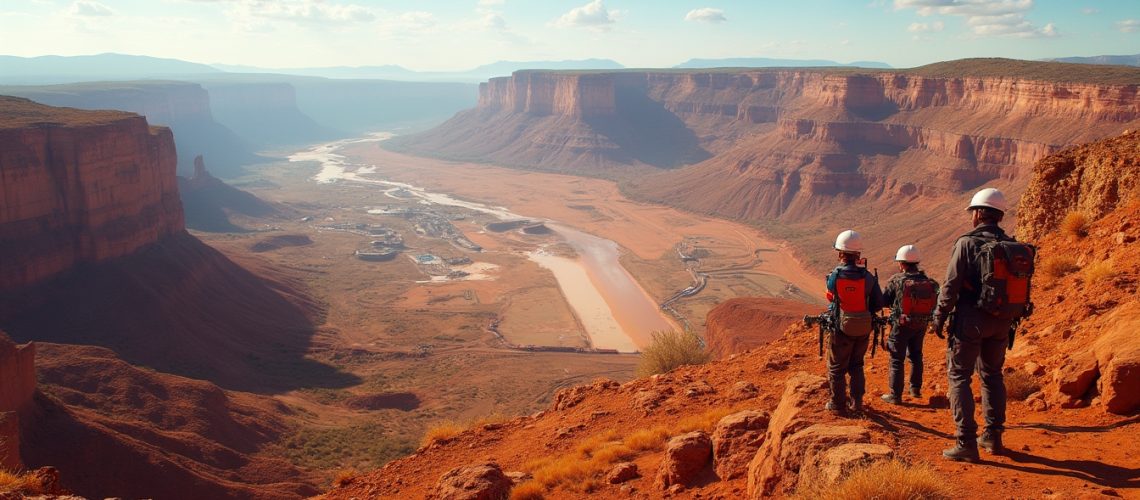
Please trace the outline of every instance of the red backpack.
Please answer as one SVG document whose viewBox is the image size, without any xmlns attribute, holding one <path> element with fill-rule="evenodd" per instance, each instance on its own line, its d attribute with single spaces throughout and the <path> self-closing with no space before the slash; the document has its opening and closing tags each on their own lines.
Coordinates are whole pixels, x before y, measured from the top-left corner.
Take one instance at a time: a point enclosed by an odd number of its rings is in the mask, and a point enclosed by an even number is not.
<svg viewBox="0 0 1140 500">
<path fill-rule="evenodd" d="M 895 297 L 894 312 L 898 324 L 912 329 L 923 328 L 931 321 L 937 303 L 938 291 L 938 286 L 935 281 L 923 275 L 903 277 L 896 299 Z"/>
<path fill-rule="evenodd" d="M 836 292 L 835 300 L 838 306 L 838 329 L 847 336 L 854 337 L 866 337 L 871 333 L 873 328 L 872 315 L 867 306 L 868 298 L 866 286 L 867 282 L 866 272 L 839 271 L 835 284 Z"/>
</svg>

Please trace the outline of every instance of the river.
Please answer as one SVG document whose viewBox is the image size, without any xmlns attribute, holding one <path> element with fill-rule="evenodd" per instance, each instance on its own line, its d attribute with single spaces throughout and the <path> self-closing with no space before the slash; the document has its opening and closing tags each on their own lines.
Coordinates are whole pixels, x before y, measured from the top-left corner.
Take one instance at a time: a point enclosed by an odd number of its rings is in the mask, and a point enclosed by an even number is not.
<svg viewBox="0 0 1140 500">
<path fill-rule="evenodd" d="M 621 248 L 616 243 L 553 221 L 514 213 L 508 209 L 458 199 L 443 193 L 430 192 L 418 186 L 374 178 L 376 166 L 351 162 L 337 150 L 350 144 L 380 141 L 393 136 L 387 133 L 377 133 L 362 138 L 343 140 L 319 145 L 289 156 L 291 162 L 316 162 L 322 167 L 312 180 L 321 183 L 348 181 L 384 186 L 387 192 L 403 191 L 403 196 L 412 195 L 423 203 L 460 207 L 488 214 L 501 220 L 540 219 L 575 250 L 577 257 L 572 259 L 547 253 L 541 248 L 528 253 L 528 258 L 553 273 L 563 294 L 578 318 L 595 348 L 634 352 L 647 345 L 652 331 L 674 329 L 674 325 L 660 310 L 657 304 L 620 263 Z"/>
</svg>

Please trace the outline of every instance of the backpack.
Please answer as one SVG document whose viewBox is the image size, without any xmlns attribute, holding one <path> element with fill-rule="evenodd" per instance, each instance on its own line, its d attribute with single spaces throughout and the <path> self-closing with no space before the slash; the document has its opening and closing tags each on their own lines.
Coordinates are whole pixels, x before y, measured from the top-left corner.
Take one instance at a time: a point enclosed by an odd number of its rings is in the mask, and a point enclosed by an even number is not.
<svg viewBox="0 0 1140 500">
<path fill-rule="evenodd" d="M 932 320 L 933 313 L 937 304 L 938 287 L 935 281 L 923 275 L 904 277 L 901 282 L 894 306 L 893 311 L 897 324 L 912 329 L 925 329 L 926 325 Z"/>
<path fill-rule="evenodd" d="M 987 312 L 997 318 L 1008 320 L 1016 320 L 1029 315 L 1032 310 L 1030 299 L 1031 279 L 1034 272 L 1035 246 L 1009 239 L 998 239 L 984 238 L 980 248 L 981 286 L 976 306 L 981 310 Z"/>
<path fill-rule="evenodd" d="M 872 315 L 867 305 L 868 299 L 866 271 L 854 272 L 841 270 L 837 273 L 835 302 L 837 302 L 838 330 L 849 337 L 867 337 L 873 330 Z"/>
</svg>

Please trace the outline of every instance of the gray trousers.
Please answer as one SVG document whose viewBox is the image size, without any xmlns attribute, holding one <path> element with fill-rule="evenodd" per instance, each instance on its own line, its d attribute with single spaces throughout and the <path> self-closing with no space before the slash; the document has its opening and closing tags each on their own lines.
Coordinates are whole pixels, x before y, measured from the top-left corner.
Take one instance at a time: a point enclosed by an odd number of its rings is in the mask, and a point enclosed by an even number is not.
<svg viewBox="0 0 1140 500">
<path fill-rule="evenodd" d="M 922 352 L 925 333 L 924 329 L 914 330 L 898 327 L 893 327 L 888 340 L 888 348 L 890 355 L 889 372 L 888 379 L 891 393 L 896 396 L 901 396 L 903 388 L 905 362 L 908 358 L 911 363 L 911 371 L 908 385 L 916 390 L 922 387 L 923 363 L 923 357 Z"/>
<path fill-rule="evenodd" d="M 983 317 L 977 310 L 968 310 L 960 314 L 948 339 L 947 364 L 949 388 L 948 396 L 958 439 L 969 442 L 976 441 L 977 425 L 974 416 L 975 404 L 970 383 L 974 372 L 978 372 L 981 383 L 981 401 L 987 430 L 1001 433 L 1004 429 L 1006 406 L 1006 390 L 1002 371 L 1008 340 L 1010 322 Z"/>
<path fill-rule="evenodd" d="M 853 401 L 861 402 L 865 391 L 864 364 L 864 358 L 870 342 L 870 335 L 862 337 L 850 337 L 841 333 L 830 333 L 829 338 L 828 361 L 828 375 L 832 401 L 838 409 L 846 408 L 847 382 L 846 378 L 850 376 L 850 396 Z"/>
</svg>

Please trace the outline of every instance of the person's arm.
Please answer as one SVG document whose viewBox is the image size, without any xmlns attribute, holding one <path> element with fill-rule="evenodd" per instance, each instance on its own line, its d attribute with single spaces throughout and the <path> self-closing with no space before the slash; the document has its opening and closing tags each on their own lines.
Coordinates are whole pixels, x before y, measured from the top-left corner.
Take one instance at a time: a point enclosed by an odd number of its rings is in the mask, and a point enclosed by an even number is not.
<svg viewBox="0 0 1140 500">
<path fill-rule="evenodd" d="M 886 287 L 883 291 L 883 295 L 884 307 L 891 307 L 895 302 L 896 295 L 898 292 L 897 288 L 901 282 L 901 280 L 890 279 L 887 284 Z"/>
<path fill-rule="evenodd" d="M 938 301 L 933 320 L 935 332 L 941 336 L 941 332 L 950 313 L 958 303 L 961 291 L 968 277 L 968 252 L 969 238 L 963 237 L 957 240 L 948 264 L 945 282 L 940 289 Z"/>
</svg>

